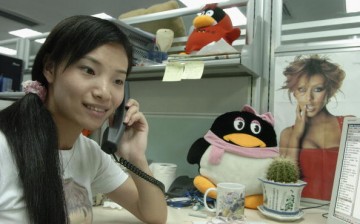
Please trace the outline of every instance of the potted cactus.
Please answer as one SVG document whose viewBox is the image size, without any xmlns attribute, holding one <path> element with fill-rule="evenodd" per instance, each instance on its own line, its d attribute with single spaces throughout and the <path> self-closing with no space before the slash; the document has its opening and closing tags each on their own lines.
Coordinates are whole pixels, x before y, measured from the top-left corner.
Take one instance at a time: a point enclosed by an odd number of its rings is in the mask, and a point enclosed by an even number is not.
<svg viewBox="0 0 360 224">
<path fill-rule="evenodd" d="M 266 174 L 266 178 L 275 182 L 284 183 L 295 183 L 299 180 L 300 174 L 299 169 L 295 162 L 289 159 L 281 157 L 277 157 L 273 161 L 269 166 Z"/>
<path fill-rule="evenodd" d="M 301 193 L 303 189 L 306 184 L 306 182 L 299 180 L 300 174 L 298 165 L 293 161 L 289 159 L 281 157 L 279 157 L 274 159 L 274 160 L 269 166 L 266 174 L 266 178 L 259 178 L 263 184 L 263 188 L 264 202 L 262 206 L 259 206 L 259 210 L 263 212 L 274 214 L 278 217 L 301 217 L 299 206 L 300 206 Z"/>
</svg>

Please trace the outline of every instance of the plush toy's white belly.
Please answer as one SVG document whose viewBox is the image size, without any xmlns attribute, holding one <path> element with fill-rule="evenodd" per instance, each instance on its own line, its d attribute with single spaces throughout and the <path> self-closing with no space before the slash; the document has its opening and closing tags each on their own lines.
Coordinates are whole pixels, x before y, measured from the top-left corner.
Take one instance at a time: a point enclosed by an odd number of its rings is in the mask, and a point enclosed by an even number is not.
<svg viewBox="0 0 360 224">
<path fill-rule="evenodd" d="M 262 194 L 262 186 L 260 180 L 257 179 L 260 177 L 265 177 L 267 168 L 273 159 L 271 158 L 253 158 L 243 157 L 232 153 L 224 152 L 220 163 L 216 165 L 209 163 L 209 156 L 212 146 L 210 146 L 203 155 L 200 162 L 200 174 L 208 178 L 215 184 L 222 182 L 232 182 L 244 184 L 246 187 L 246 195 Z"/>
</svg>

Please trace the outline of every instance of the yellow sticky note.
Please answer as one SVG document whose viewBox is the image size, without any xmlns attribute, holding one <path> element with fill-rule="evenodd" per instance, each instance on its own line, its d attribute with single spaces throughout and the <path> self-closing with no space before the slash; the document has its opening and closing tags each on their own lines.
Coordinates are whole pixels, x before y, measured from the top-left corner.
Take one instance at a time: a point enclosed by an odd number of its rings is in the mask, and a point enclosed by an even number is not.
<svg viewBox="0 0 360 224">
<path fill-rule="evenodd" d="M 164 74 L 163 79 L 162 81 L 166 82 L 167 81 L 180 81 L 184 70 L 184 64 L 179 62 L 168 62 L 166 66 Z"/>
<path fill-rule="evenodd" d="M 202 61 L 188 61 L 184 63 L 186 64 L 185 65 L 184 70 L 181 78 L 184 79 L 201 79 L 204 69 L 204 62 Z"/>
</svg>

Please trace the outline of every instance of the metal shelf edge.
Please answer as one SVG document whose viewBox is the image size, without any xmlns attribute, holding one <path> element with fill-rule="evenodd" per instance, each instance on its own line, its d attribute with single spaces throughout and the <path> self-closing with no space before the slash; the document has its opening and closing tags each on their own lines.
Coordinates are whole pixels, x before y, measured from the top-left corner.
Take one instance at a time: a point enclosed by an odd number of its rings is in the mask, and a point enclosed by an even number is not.
<svg viewBox="0 0 360 224">
<path fill-rule="evenodd" d="M 245 66 L 241 64 L 241 58 L 236 58 L 234 59 L 223 59 L 207 61 L 204 61 L 205 65 L 203 77 L 205 78 L 214 77 L 223 77 L 225 73 L 227 77 L 230 76 L 245 76 L 258 77 L 258 75 L 253 72 Z M 166 64 L 157 64 L 159 65 L 145 66 L 137 66 L 133 67 L 132 73 L 130 74 L 129 81 L 144 80 L 155 80 L 162 79 L 166 66 Z"/>
</svg>

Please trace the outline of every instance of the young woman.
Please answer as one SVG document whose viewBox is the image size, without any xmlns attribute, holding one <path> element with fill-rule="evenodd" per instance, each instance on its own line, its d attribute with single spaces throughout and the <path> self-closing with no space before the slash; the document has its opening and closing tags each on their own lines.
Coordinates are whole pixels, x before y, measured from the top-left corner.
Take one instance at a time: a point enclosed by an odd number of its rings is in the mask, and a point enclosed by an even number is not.
<svg viewBox="0 0 360 224">
<path fill-rule="evenodd" d="M 291 93 L 297 101 L 295 124 L 284 129 L 280 136 L 280 151 L 282 155 L 289 157 L 299 162 L 300 168 L 302 173 L 303 179 L 307 184 L 303 191 L 303 197 L 325 200 L 330 200 L 340 140 L 343 117 L 331 114 L 326 107 L 330 99 L 339 91 L 345 76 L 345 72 L 337 65 L 330 62 L 327 58 L 323 58 L 317 55 L 312 55 L 309 57 L 298 57 L 283 71 L 286 79 L 283 89 L 288 89 L 289 98 L 291 102 Z"/>
<path fill-rule="evenodd" d="M 81 134 L 83 129 L 92 130 L 97 129 L 112 116 L 116 108 L 122 103 L 124 96 L 124 85 L 132 67 L 132 48 L 127 38 L 117 25 L 109 21 L 87 16 L 73 16 L 62 21 L 52 30 L 36 56 L 32 70 L 32 80 L 37 81 L 26 84 L 25 89 L 28 94 L 4 110 L 0 112 L 0 223 L 44 223 L 60 224 L 73 222 L 80 223 L 92 223 L 91 200 L 96 193 L 103 193 L 129 211 L 142 221 L 148 223 L 165 223 L 167 215 L 166 203 L 163 192 L 157 186 L 130 172 L 126 173 L 106 154 L 102 151 L 97 143 Z M 116 154 L 151 175 L 145 155 L 147 144 L 148 124 L 144 116 L 139 110 L 139 103 L 131 98 L 126 104 L 127 110 L 124 122 L 127 127 Z"/>
</svg>

